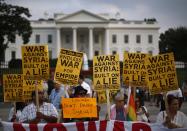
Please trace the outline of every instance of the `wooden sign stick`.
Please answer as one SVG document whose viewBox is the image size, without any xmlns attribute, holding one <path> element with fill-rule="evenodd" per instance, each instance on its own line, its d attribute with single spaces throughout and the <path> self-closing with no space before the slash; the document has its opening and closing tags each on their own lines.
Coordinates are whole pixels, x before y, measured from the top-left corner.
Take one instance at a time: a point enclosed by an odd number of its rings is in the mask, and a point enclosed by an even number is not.
<svg viewBox="0 0 187 131">
<path fill-rule="evenodd" d="M 169 115 L 168 112 L 168 107 L 167 96 L 167 92 L 165 92 L 164 95 L 165 109 L 167 114 Z"/>
<path fill-rule="evenodd" d="M 136 100 L 136 87 L 133 87 L 133 92 L 134 100 Z M 131 87 L 131 89 L 132 89 L 132 88 Z"/>
<path fill-rule="evenodd" d="M 109 89 L 106 89 L 107 101 L 107 111 L 108 113 L 107 120 L 110 120 L 110 102 L 109 93 Z"/>
<path fill-rule="evenodd" d="M 39 101 L 38 92 L 38 88 L 37 87 L 38 83 L 35 79 L 35 92 L 36 98 L 35 96 L 36 102 L 37 113 L 38 111 L 39 113 Z"/>
<path fill-rule="evenodd" d="M 13 102 L 14 108 L 14 115 L 16 115 L 16 102 Z"/>
</svg>

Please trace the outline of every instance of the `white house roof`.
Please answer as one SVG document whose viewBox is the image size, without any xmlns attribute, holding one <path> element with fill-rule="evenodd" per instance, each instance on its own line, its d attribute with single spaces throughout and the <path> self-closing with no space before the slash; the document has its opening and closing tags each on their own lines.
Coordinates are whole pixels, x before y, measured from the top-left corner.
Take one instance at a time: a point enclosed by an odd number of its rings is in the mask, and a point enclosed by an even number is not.
<svg viewBox="0 0 187 131">
<path fill-rule="evenodd" d="M 56 22 L 59 23 L 74 22 L 97 22 L 101 23 L 105 22 L 103 23 L 109 22 L 109 20 L 99 15 L 97 15 L 93 13 L 89 12 L 85 10 L 81 10 L 79 11 L 78 11 L 74 13 L 67 15 L 65 15 L 60 18 L 56 19 Z"/>
</svg>

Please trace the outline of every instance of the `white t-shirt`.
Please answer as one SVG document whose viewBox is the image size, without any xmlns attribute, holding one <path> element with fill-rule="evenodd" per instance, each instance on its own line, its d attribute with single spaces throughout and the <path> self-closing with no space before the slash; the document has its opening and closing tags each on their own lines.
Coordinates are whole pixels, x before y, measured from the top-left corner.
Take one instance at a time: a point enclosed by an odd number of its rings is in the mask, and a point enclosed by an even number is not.
<svg viewBox="0 0 187 131">
<path fill-rule="evenodd" d="M 87 90 L 87 94 L 90 94 L 90 97 L 92 93 L 91 88 L 89 85 L 88 83 L 87 85 L 87 83 L 83 81 L 81 85 L 83 88 Z"/>
<path fill-rule="evenodd" d="M 168 91 L 167 96 L 171 94 L 172 95 L 176 97 L 183 97 L 182 92 L 180 88 L 179 88 L 176 90 Z"/>
<path fill-rule="evenodd" d="M 187 118 L 185 114 L 183 112 L 177 111 L 177 113 L 172 121 L 172 123 L 176 124 L 184 128 L 185 127 L 187 127 Z M 166 116 L 167 116 L 166 111 L 162 111 L 158 114 L 156 122 L 162 124 L 165 122 Z"/>
</svg>

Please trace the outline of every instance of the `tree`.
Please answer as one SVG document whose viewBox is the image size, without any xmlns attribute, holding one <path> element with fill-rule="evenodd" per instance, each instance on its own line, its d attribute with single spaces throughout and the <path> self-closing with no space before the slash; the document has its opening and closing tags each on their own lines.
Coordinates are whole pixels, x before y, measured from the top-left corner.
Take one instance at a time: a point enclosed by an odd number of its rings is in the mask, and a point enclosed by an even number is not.
<svg viewBox="0 0 187 131">
<path fill-rule="evenodd" d="M 178 61 L 182 61 L 187 62 L 187 28 L 185 27 L 179 27 L 174 29 L 172 28 L 169 29 L 163 33 L 161 33 L 160 38 L 159 45 L 160 53 L 173 52 L 175 57 L 175 60 Z"/>
<path fill-rule="evenodd" d="M 32 33 L 32 29 L 30 23 L 30 21 L 26 18 L 29 18 L 31 15 L 28 9 L 29 8 L 26 8 L 9 4 L 5 3 L 4 0 L 0 0 L 0 62 L 3 61 L 6 48 L 8 48 L 8 44 L 15 41 L 16 35 L 20 36 L 22 38 L 23 42 L 23 44 L 25 44 L 29 42 L 29 39 Z"/>
</svg>

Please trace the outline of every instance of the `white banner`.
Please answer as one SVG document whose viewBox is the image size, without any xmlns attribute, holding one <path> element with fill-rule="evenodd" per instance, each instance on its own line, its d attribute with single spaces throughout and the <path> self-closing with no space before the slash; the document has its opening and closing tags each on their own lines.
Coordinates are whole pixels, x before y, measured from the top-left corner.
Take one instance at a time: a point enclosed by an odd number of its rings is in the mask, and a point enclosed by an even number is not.
<svg viewBox="0 0 187 131">
<path fill-rule="evenodd" d="M 168 129 L 164 127 L 161 125 L 154 123 L 156 124 L 152 124 L 140 122 L 131 122 L 123 121 L 125 122 L 120 121 L 116 121 L 110 120 L 112 121 L 107 121 L 103 120 L 105 121 L 96 121 L 82 122 L 64 123 L 45 124 L 31 124 L 17 123 L 5 122 L 3 121 L 2 123 L 4 131 L 171 131 L 171 129 Z M 172 129 L 175 131 L 187 131 L 187 128 L 181 128 L 179 129 Z"/>
</svg>

